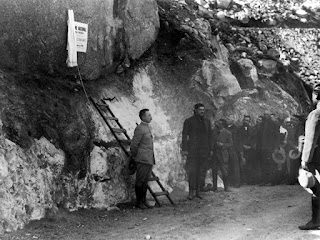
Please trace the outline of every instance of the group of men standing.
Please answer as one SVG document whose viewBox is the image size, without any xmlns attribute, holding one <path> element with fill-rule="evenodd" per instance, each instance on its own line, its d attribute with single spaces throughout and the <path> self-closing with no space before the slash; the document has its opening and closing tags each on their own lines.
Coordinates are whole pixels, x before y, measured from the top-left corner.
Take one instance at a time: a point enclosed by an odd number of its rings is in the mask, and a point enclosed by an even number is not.
<svg viewBox="0 0 320 240">
<path fill-rule="evenodd" d="M 287 172 L 289 183 L 296 180 L 297 166 L 301 166 L 299 172 L 303 170 L 310 173 L 316 179 L 314 183 L 308 190 L 312 195 L 312 219 L 306 224 L 298 227 L 302 230 L 320 229 L 320 181 L 319 177 L 320 167 L 320 153 L 319 149 L 320 141 L 320 84 L 316 84 L 313 90 L 312 99 L 317 108 L 310 113 L 306 121 L 304 142 L 300 164 L 300 158 L 290 159 L 297 160 L 299 164 L 294 164 L 289 160 L 291 151 L 295 149 L 298 141 L 298 136 L 304 133 L 297 129 L 297 125 L 286 118 L 281 126 L 273 114 L 268 114 L 258 117 L 255 127 L 250 125 L 251 120 L 250 116 L 244 116 L 242 125 L 238 127 L 223 119 L 216 121 L 213 130 L 210 121 L 204 117 L 205 109 L 202 103 L 195 104 L 194 115 L 184 121 L 182 135 L 182 153 L 186 158 L 186 170 L 188 174 L 189 186 L 189 199 L 196 197 L 201 198 L 200 191 L 204 183 L 205 172 L 208 168 L 212 168 L 213 184 L 212 190 L 217 190 L 217 170 L 220 169 L 225 190 L 228 191 L 230 179 L 235 186 L 240 186 L 240 180 L 245 181 L 252 179 L 256 181 L 262 178 L 273 183 L 275 170 L 281 170 L 280 163 L 275 169 L 272 159 L 276 148 L 280 146 L 284 149 L 287 160 Z M 148 182 L 152 171 L 152 167 L 155 163 L 153 144 L 153 137 L 149 127 L 152 117 L 148 109 L 143 109 L 138 113 L 142 123 L 136 127 L 130 148 L 131 154 L 137 165 L 135 190 L 137 202 L 136 207 L 143 209 L 151 207 L 146 200 Z"/>
<path fill-rule="evenodd" d="M 202 198 L 200 194 L 200 190 L 217 190 L 217 172 L 220 170 L 225 192 L 229 190 L 229 184 L 237 188 L 242 184 L 247 184 L 274 185 L 282 183 L 295 184 L 297 177 L 299 165 L 299 159 L 290 159 L 289 152 L 296 149 L 298 144 L 298 136 L 303 133 L 299 130 L 298 121 L 288 118 L 281 124 L 274 114 L 266 113 L 256 119 L 256 125 L 252 125 L 252 120 L 249 115 L 245 115 L 241 125 L 237 126 L 230 121 L 223 119 L 215 120 L 215 125 L 212 129 L 210 120 L 204 117 L 205 108 L 203 104 L 199 103 L 194 106 L 194 115 L 186 120 L 183 125 L 182 138 L 182 153 L 186 158 L 186 171 L 188 175 L 189 183 L 189 199 L 195 197 Z M 212 169 L 212 187 L 208 188 L 204 187 L 206 174 L 208 169 Z M 275 158 L 279 149 L 282 149 L 285 158 L 283 164 L 276 163 Z M 282 127 L 285 131 L 280 131 Z"/>
</svg>

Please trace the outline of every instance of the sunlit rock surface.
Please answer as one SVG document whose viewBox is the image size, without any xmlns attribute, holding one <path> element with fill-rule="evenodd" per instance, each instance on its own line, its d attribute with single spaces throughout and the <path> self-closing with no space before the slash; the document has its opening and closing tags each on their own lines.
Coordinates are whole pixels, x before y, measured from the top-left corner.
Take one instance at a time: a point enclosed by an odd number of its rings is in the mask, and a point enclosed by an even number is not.
<svg viewBox="0 0 320 240">
<path fill-rule="evenodd" d="M 60 150 L 55 148 L 49 141 L 44 138 L 35 141 L 30 149 L 26 151 L 22 149 L 14 143 L 0 135 L 0 203 L 0 232 L 15 230 L 24 226 L 28 221 L 43 218 L 47 210 L 55 206 L 54 199 L 55 180 L 60 175 L 64 162 L 64 153 Z"/>
</svg>

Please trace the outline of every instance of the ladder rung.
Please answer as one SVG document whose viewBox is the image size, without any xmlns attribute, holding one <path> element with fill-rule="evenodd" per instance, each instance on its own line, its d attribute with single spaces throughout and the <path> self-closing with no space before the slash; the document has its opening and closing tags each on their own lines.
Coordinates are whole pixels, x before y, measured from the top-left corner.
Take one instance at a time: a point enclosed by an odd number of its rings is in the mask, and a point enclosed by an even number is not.
<svg viewBox="0 0 320 240">
<path fill-rule="evenodd" d="M 162 192 L 155 192 L 154 195 L 157 196 L 169 195 L 169 192 L 168 191 L 164 191 Z"/>
<path fill-rule="evenodd" d="M 108 120 L 116 120 L 117 122 L 118 118 L 109 116 L 106 116 L 108 117 L 104 117 Z"/>
<path fill-rule="evenodd" d="M 96 105 L 100 106 L 109 107 L 109 105 L 108 104 L 96 103 Z"/>
<path fill-rule="evenodd" d="M 127 144 L 131 144 L 131 140 L 118 140 L 122 143 Z"/>
<path fill-rule="evenodd" d="M 147 180 L 150 181 L 158 181 L 160 179 L 157 177 L 151 177 Z"/>
<path fill-rule="evenodd" d="M 112 130 L 116 133 L 124 133 L 127 131 L 125 129 L 119 128 L 112 128 Z"/>
</svg>

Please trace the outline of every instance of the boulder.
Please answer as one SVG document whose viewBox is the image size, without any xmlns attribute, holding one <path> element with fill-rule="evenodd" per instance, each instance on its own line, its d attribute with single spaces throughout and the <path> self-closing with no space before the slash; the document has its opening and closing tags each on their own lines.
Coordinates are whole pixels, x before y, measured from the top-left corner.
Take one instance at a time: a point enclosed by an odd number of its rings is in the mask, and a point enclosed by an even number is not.
<svg viewBox="0 0 320 240">
<path fill-rule="evenodd" d="M 258 72 L 265 75 L 270 77 L 272 76 L 276 73 L 277 69 L 277 62 L 275 60 L 267 59 L 262 59 L 258 61 L 260 67 Z"/>
<path fill-rule="evenodd" d="M 280 58 L 280 54 L 279 51 L 273 48 L 269 49 L 268 48 L 267 54 L 277 59 Z"/>
<path fill-rule="evenodd" d="M 228 64 L 222 61 L 217 59 L 213 59 L 212 61 L 206 61 L 208 60 L 203 61 L 201 73 L 203 74 L 199 77 L 194 78 L 197 83 L 201 85 L 202 89 L 209 95 L 211 96 L 216 106 L 221 106 L 224 102 L 224 98 L 235 95 L 241 91 L 241 88 L 235 76 L 231 72 Z"/>
<path fill-rule="evenodd" d="M 237 63 L 239 66 L 239 68 L 235 67 L 233 67 L 233 73 L 237 78 L 242 89 L 248 88 L 252 88 L 255 86 L 259 79 L 258 78 L 257 70 L 252 60 L 246 58 L 242 58 L 237 61 Z"/>
<path fill-rule="evenodd" d="M 226 9 L 227 9 L 232 2 L 232 0 L 216 0 L 217 8 Z"/>
<path fill-rule="evenodd" d="M 126 7 L 124 11 L 124 16 L 123 23 L 126 42 L 127 51 L 129 58 L 133 59 L 137 59 L 152 45 L 155 40 L 157 36 L 160 25 L 160 22 L 158 16 L 158 8 L 156 2 L 153 0 L 147 0 L 143 1 L 128 1 Z"/>
<path fill-rule="evenodd" d="M 88 44 L 86 53 L 78 53 L 78 63 L 83 79 L 95 79 L 104 74 L 114 71 L 127 55 L 132 59 L 137 59 L 148 49 L 157 37 L 159 26 L 158 8 L 155 0 L 133 1 L 126 0 L 118 1 L 108 1 L 98 0 L 93 2 L 88 0 L 54 1 L 46 0 L 42 1 L 32 0 L 28 1 L 20 0 L 13 2 L 9 0 L 4 0 L 1 5 L 0 14 L 0 52 L 2 57 L 0 61 L 0 67 L 12 68 L 32 72 L 36 71 L 53 75 L 64 75 L 77 74 L 77 70 L 68 68 L 65 63 L 67 54 L 66 48 L 67 38 L 67 9 L 73 9 L 76 22 L 88 23 Z"/>
</svg>

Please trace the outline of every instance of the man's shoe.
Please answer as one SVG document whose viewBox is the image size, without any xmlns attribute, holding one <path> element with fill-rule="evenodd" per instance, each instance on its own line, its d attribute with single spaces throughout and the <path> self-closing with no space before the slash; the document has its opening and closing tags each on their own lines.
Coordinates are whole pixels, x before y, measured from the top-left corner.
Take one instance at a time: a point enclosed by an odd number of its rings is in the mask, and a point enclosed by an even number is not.
<svg viewBox="0 0 320 240">
<path fill-rule="evenodd" d="M 140 202 L 140 203 L 135 205 L 137 209 L 138 208 L 142 210 L 147 209 L 147 208 L 144 203 Z"/>
<path fill-rule="evenodd" d="M 215 192 L 216 191 L 219 189 L 216 187 L 212 187 L 210 190 Z"/>
<path fill-rule="evenodd" d="M 188 200 L 192 200 L 193 198 L 194 197 L 189 195 L 187 198 Z"/>
<path fill-rule="evenodd" d="M 200 199 L 204 199 L 203 198 L 200 194 L 199 191 L 198 194 L 197 192 L 195 196 Z"/>
<path fill-rule="evenodd" d="M 194 197 L 194 190 L 189 190 L 189 193 L 188 200 L 192 200 Z"/>
<path fill-rule="evenodd" d="M 307 223 L 307 224 L 300 226 L 299 227 L 300 230 L 316 230 L 320 229 L 320 223 L 314 223 L 312 220 Z"/>
<path fill-rule="evenodd" d="M 206 187 L 204 187 L 199 189 L 201 190 L 199 191 L 204 192 L 208 192 L 210 190 Z"/>
<path fill-rule="evenodd" d="M 148 208 L 153 208 L 152 204 L 151 206 L 147 201 L 144 201 L 143 204 Z"/>
</svg>

